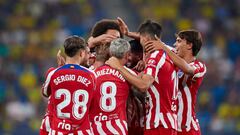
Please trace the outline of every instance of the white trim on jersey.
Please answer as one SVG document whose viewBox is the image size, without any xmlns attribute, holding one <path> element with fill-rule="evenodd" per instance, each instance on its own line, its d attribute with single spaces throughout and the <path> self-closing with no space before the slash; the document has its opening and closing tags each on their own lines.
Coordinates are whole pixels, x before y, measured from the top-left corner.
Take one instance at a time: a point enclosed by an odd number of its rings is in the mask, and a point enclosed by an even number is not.
<svg viewBox="0 0 240 135">
<path fill-rule="evenodd" d="M 197 73 L 192 77 L 195 78 L 199 78 L 204 76 L 207 70 L 205 64 L 204 66 L 204 71 L 202 72 Z M 200 63 L 200 62 L 199 61 L 199 63 Z"/>
<path fill-rule="evenodd" d="M 181 126 L 183 118 L 182 117 L 184 105 L 183 102 L 182 93 L 181 92 L 177 93 L 180 94 L 178 96 L 179 106 L 178 115 L 177 113 L 178 117 L 178 121 L 177 119 L 178 127 L 178 131 L 182 131 L 182 127 Z"/>
<path fill-rule="evenodd" d="M 44 129 L 48 132 L 50 132 L 50 128 L 51 130 L 50 125 L 49 118 L 47 115 L 42 121 L 40 129 Z"/>
<path fill-rule="evenodd" d="M 43 94 L 47 96 L 50 96 L 46 93 L 49 93 L 47 92 L 50 81 L 52 76 L 55 72 L 57 69 L 60 69 L 58 68 L 55 69 L 48 74 L 46 80 L 44 84 L 44 88 L 43 86 L 44 90 L 43 88 Z"/>
<path fill-rule="evenodd" d="M 128 129 L 127 122 L 123 120 L 124 125 L 127 131 L 128 131 Z"/>
<path fill-rule="evenodd" d="M 160 120 L 162 123 L 164 127 L 164 128 L 168 128 L 168 127 L 164 119 L 163 114 L 164 113 L 161 113 L 159 114 Z"/>
<path fill-rule="evenodd" d="M 50 130 L 49 135 L 63 135 L 63 133 L 59 131 L 54 130 Z M 86 131 L 88 135 L 92 135 L 94 134 L 90 131 L 92 130 L 86 130 Z M 82 131 L 77 131 L 77 135 L 84 135 Z M 68 135 L 74 135 L 74 133 L 68 133 Z"/>
<path fill-rule="evenodd" d="M 155 128 L 159 126 L 159 118 L 157 114 L 161 113 L 160 112 L 160 101 L 159 103 L 160 99 L 160 96 L 157 90 L 154 85 L 151 85 L 150 88 L 154 95 L 156 100 L 156 102 L 155 100 L 156 106 L 155 115 L 156 113 L 154 121 L 154 126 Z"/>
<path fill-rule="evenodd" d="M 174 122 L 175 126 L 175 130 L 177 130 L 178 126 L 177 121 L 177 114 L 173 114 Z"/>
<path fill-rule="evenodd" d="M 193 116 L 191 120 L 193 125 L 193 126 L 196 131 L 198 131 L 198 127 L 196 123 L 193 118 Z"/>
<path fill-rule="evenodd" d="M 82 131 L 78 131 L 77 134 L 79 135 L 83 135 L 83 132 Z"/>
<path fill-rule="evenodd" d="M 107 121 L 106 124 L 107 127 L 109 131 L 113 134 L 119 134 L 116 129 L 112 126 L 111 121 Z"/>
<path fill-rule="evenodd" d="M 175 121 L 173 116 L 169 113 L 167 113 L 167 116 L 173 129 L 176 129 L 175 125 Z"/>
<path fill-rule="evenodd" d="M 159 52 L 160 51 L 156 51 L 152 53 L 151 52 L 150 58 L 156 58 L 156 57 Z"/>
<path fill-rule="evenodd" d="M 47 133 L 48 132 L 50 131 L 50 124 L 49 117 L 47 115 L 45 123 Z"/>
<path fill-rule="evenodd" d="M 115 120 L 115 121 L 117 125 L 120 129 L 121 130 L 123 135 L 126 135 L 123 125 L 120 123 L 120 119 L 119 119 Z"/>
<path fill-rule="evenodd" d="M 147 74 L 152 76 L 152 68 L 147 68 Z"/>
<path fill-rule="evenodd" d="M 187 118 L 185 126 L 186 125 L 187 126 L 186 131 L 189 131 L 191 128 L 190 123 L 191 125 L 192 111 L 192 99 L 190 91 L 187 85 L 184 86 L 184 91 L 186 95 L 187 101 L 187 109 L 188 107 L 187 112 Z"/>
<path fill-rule="evenodd" d="M 93 132 L 89 129 L 85 131 L 90 135 L 93 135 Z"/>
<path fill-rule="evenodd" d="M 158 84 L 159 83 L 158 74 L 158 73 L 160 69 L 163 65 L 165 63 L 166 55 L 164 52 L 160 59 L 157 65 L 155 75 L 155 80 Z"/>
<path fill-rule="evenodd" d="M 97 132 L 102 135 L 106 135 L 107 134 L 103 131 L 102 127 L 102 123 L 97 121 L 95 121 L 95 123 L 97 126 Z"/>
<path fill-rule="evenodd" d="M 151 117 L 152 114 L 151 113 L 153 107 L 152 103 L 153 105 L 152 100 L 152 99 L 148 91 L 147 90 L 147 94 L 149 98 L 149 102 L 150 108 L 146 117 L 146 129 L 150 129 L 150 125 Z"/>
</svg>

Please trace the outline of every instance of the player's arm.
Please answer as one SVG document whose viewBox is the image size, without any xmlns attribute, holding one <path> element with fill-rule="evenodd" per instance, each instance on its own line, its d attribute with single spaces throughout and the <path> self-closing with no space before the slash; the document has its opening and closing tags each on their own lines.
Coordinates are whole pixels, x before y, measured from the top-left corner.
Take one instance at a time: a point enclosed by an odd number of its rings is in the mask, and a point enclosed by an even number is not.
<svg viewBox="0 0 240 135">
<path fill-rule="evenodd" d="M 127 24 L 123 21 L 124 20 L 119 17 L 117 17 L 117 21 L 121 31 L 123 34 L 134 39 L 140 40 L 140 34 L 136 32 L 130 32 L 127 25 L 125 25 Z"/>
<path fill-rule="evenodd" d="M 144 74 L 140 77 L 138 77 L 132 74 L 126 69 L 122 66 L 117 58 L 113 57 L 111 57 L 107 62 L 106 60 L 106 64 L 110 65 L 111 67 L 116 69 L 123 75 L 126 80 L 128 80 L 128 82 L 137 88 L 142 92 L 145 92 L 150 86 L 154 81 L 154 78 L 152 76 L 145 74 Z"/>
<path fill-rule="evenodd" d="M 93 48 L 98 45 L 108 43 L 117 38 L 116 36 L 108 34 L 103 34 L 97 37 L 93 37 L 91 36 L 88 40 L 88 46 L 89 48 Z"/>
<path fill-rule="evenodd" d="M 49 68 L 46 74 L 46 79 L 42 87 L 42 95 L 45 97 L 49 97 L 51 95 L 51 91 L 49 83 L 50 83 L 50 80 L 52 75 L 56 69 L 52 67 L 50 68 Z"/>
<path fill-rule="evenodd" d="M 146 50 L 148 51 L 152 51 L 154 49 L 163 49 L 168 55 L 176 66 L 180 68 L 183 72 L 190 75 L 194 75 L 195 69 L 195 68 L 191 66 L 183 59 L 177 55 L 171 50 L 170 51 L 169 47 L 162 42 L 158 40 L 153 40 L 148 42 L 147 41 Z"/>
</svg>

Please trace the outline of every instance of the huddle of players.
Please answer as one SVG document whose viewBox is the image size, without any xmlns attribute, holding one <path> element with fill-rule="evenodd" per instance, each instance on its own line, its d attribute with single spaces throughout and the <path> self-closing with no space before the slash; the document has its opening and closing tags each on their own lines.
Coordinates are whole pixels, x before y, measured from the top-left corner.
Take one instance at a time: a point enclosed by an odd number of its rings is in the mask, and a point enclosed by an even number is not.
<svg viewBox="0 0 240 135">
<path fill-rule="evenodd" d="M 66 56 L 64 61 L 64 65 L 56 68 L 50 68 L 47 73 L 45 82 L 42 89 L 43 95 L 49 99 L 47 111 L 40 128 L 40 135 L 67 135 L 98 134 L 102 135 L 109 134 L 120 134 L 124 135 L 129 134 L 174 135 L 178 134 L 183 135 L 200 135 L 200 127 L 195 115 L 196 96 L 206 70 L 206 66 L 195 58 L 200 50 L 202 43 L 201 34 L 194 30 L 186 30 L 178 33 L 175 44 L 175 49 L 169 47 L 160 40 L 162 29 L 158 23 L 149 20 L 143 23 L 139 26 L 138 33 L 129 32 L 126 24 L 119 18 L 116 20 L 102 20 L 96 23 L 92 30 L 91 36 L 88 41 L 88 46 L 81 37 L 76 36 L 72 36 L 66 39 L 64 43 L 64 49 Z M 89 51 L 89 47 L 96 55 L 95 61 L 92 65 L 86 64 L 90 56 Z M 135 38 L 129 42 L 123 39 L 123 35 Z M 84 65 L 90 66 L 88 69 Z"/>
</svg>

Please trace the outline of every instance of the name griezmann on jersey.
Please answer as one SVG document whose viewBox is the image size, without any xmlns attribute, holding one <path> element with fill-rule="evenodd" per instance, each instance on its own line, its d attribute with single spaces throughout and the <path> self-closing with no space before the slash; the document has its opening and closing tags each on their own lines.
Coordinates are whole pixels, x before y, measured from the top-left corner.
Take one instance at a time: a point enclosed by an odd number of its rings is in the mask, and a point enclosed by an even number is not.
<svg viewBox="0 0 240 135">
<path fill-rule="evenodd" d="M 112 75 L 117 77 L 124 82 L 126 81 L 123 77 L 120 73 L 118 73 L 120 72 L 114 69 L 103 69 L 101 70 L 96 72 L 96 77 L 103 76 L 103 75 L 112 74 Z"/>
</svg>

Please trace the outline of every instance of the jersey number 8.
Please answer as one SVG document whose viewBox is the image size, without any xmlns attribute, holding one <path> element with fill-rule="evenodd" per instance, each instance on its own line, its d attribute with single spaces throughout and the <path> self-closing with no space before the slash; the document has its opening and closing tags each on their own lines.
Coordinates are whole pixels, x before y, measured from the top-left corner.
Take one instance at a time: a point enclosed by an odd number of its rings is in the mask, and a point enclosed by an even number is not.
<svg viewBox="0 0 240 135">
<path fill-rule="evenodd" d="M 100 94 L 101 92 L 100 105 L 101 109 L 106 112 L 110 112 L 114 110 L 116 107 L 116 100 L 115 95 L 116 97 L 117 88 L 116 84 L 112 82 L 105 82 L 101 85 Z M 110 89 L 109 90 L 109 91 L 106 90 Z M 108 100 L 108 104 L 107 102 Z"/>
</svg>

